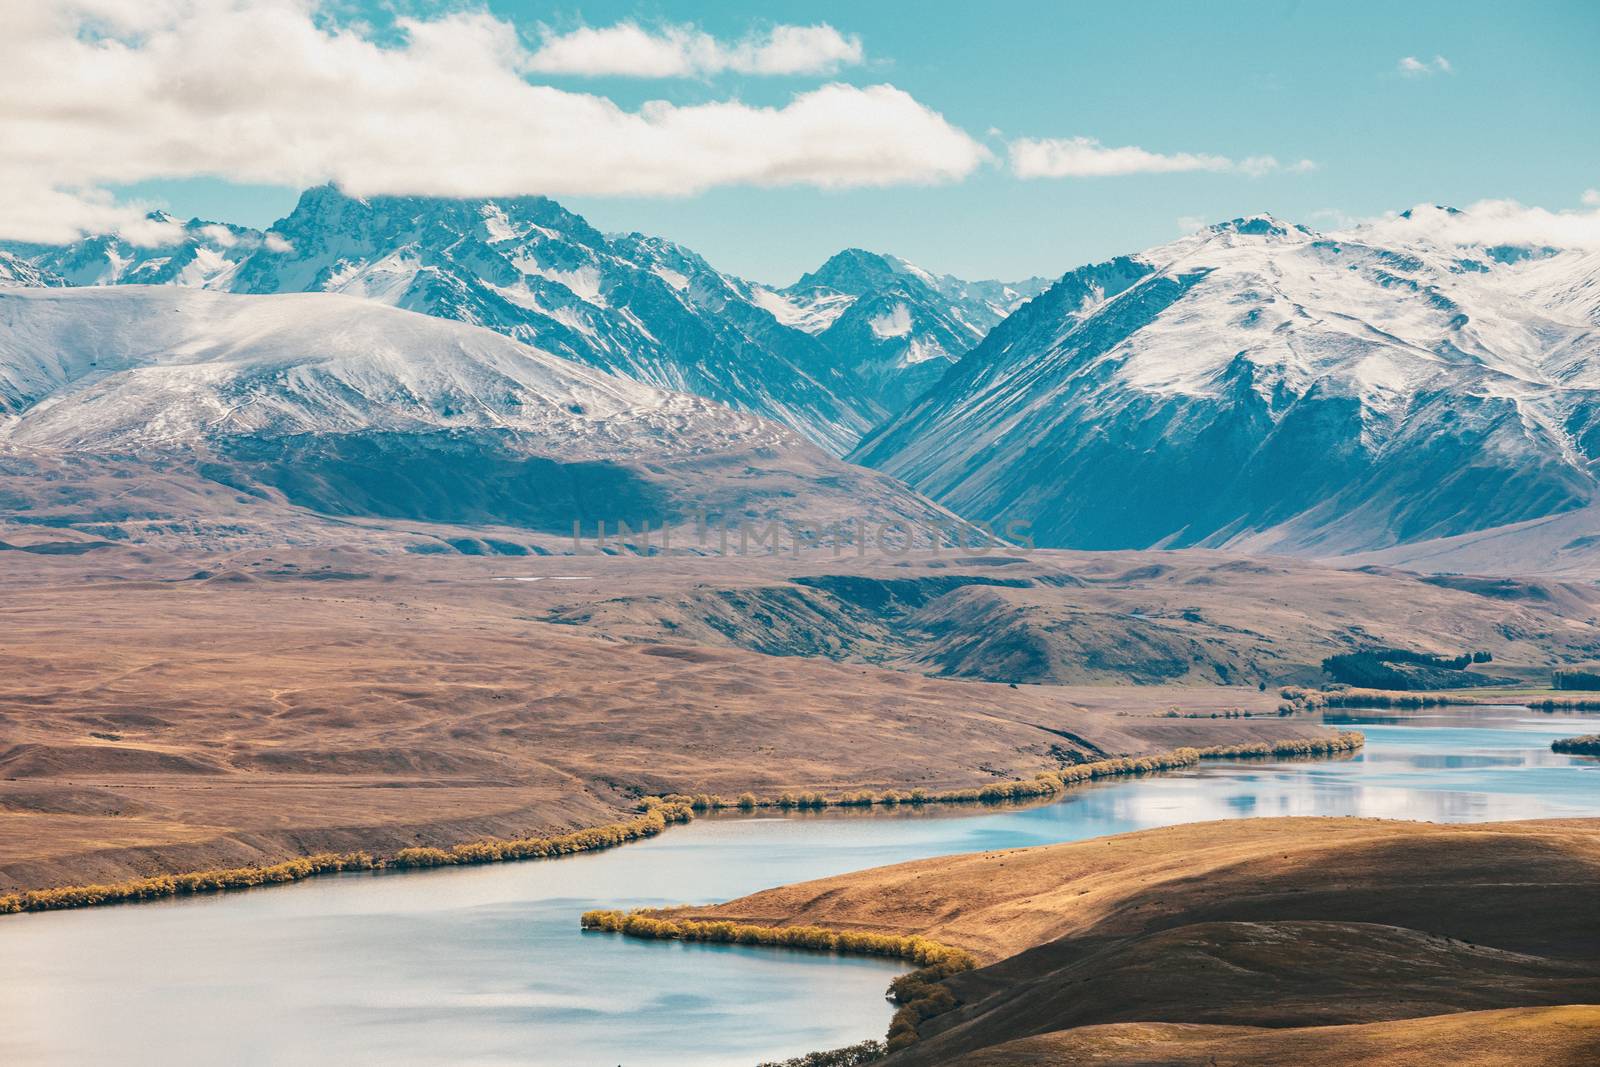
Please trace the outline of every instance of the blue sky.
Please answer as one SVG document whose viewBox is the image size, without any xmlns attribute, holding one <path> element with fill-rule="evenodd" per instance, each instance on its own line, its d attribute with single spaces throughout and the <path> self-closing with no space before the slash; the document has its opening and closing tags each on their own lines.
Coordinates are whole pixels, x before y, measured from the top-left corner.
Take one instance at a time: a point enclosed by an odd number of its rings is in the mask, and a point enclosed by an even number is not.
<svg viewBox="0 0 1600 1067">
<path fill-rule="evenodd" d="M 562 195 L 558 198 L 605 230 L 639 230 L 680 240 L 726 271 L 784 284 L 848 244 L 892 251 L 930 268 L 970 277 L 1054 275 L 1077 264 L 1172 239 L 1186 219 L 1211 221 L 1264 210 L 1323 228 L 1428 201 L 1459 205 L 1502 197 L 1551 209 L 1577 209 L 1585 191 L 1600 186 L 1600 3 L 1150 3 L 1135 5 L 1040 3 L 764 3 L 757 15 L 745 4 L 585 3 L 580 7 L 497 0 L 486 6 L 537 45 L 542 25 L 557 33 L 633 20 L 646 29 L 689 23 L 719 39 L 736 40 L 778 24 L 827 25 L 859 39 L 865 59 L 826 75 L 776 76 L 724 73 L 674 79 L 528 75 L 540 83 L 608 98 L 629 111 L 652 99 L 686 106 L 729 100 L 774 108 L 821 84 L 894 85 L 994 152 L 960 181 L 849 189 L 731 185 L 669 197 Z M 1270 154 L 1282 166 L 1255 177 L 1238 169 L 1023 179 L 1006 165 L 1007 143 L 1017 138 L 1080 138 L 1162 154 L 1189 153 L 1241 160 Z M 265 226 L 293 206 L 294 185 L 173 176 L 110 184 L 122 197 L 159 200 L 177 212 Z M 340 18 L 369 18 L 384 32 L 395 6 L 340 5 Z M 438 12 L 438 4 L 399 4 L 399 11 Z M 1299 159 L 1316 164 L 1309 172 L 1290 168 Z M 1405 56 L 1426 70 L 1401 71 Z"/>
</svg>

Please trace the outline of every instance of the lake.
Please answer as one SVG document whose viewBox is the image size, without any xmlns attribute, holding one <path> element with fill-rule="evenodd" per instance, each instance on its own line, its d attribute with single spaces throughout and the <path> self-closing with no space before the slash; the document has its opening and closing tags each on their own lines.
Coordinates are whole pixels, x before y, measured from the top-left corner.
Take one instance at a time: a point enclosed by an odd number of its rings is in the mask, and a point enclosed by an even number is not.
<svg viewBox="0 0 1600 1067">
<path fill-rule="evenodd" d="M 1217 762 L 1159 775 L 1082 785 L 1049 805 L 1002 809 L 954 807 L 923 811 L 705 818 L 649 841 L 604 853 L 543 861 L 396 874 L 353 874 L 219 896 L 0 918 L 0 1062 L 21 1064 L 188 1063 L 261 1064 L 359 1062 L 651 1067 L 738 1067 L 882 1035 L 892 1011 L 882 994 L 901 963 L 793 951 L 642 941 L 578 930 L 578 914 L 587 909 L 716 901 L 779 884 L 926 856 L 1065 841 L 1189 821 L 1260 816 L 1356 816 L 1463 821 L 1600 815 L 1600 761 L 1549 752 L 1551 739 L 1595 731 L 1597 716 L 1504 707 L 1371 712 L 1329 709 L 1326 722 L 1367 733 L 1365 750 L 1336 760 Z"/>
</svg>

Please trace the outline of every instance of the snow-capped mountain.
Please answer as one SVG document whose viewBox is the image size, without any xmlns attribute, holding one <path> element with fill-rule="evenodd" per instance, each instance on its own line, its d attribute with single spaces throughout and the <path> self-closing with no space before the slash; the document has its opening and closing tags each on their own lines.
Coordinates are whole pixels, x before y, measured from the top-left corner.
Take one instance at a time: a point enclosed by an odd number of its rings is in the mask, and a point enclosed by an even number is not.
<svg viewBox="0 0 1600 1067">
<path fill-rule="evenodd" d="M 640 235 L 608 237 L 553 201 L 540 197 L 476 200 L 412 197 L 351 198 L 330 185 L 306 190 L 293 212 L 265 233 L 201 220 L 184 223 L 154 212 L 134 237 L 101 234 L 61 247 L 13 246 L 28 262 L 75 285 L 176 284 L 245 293 L 334 292 L 479 325 L 579 362 L 667 389 L 697 393 L 788 424 L 837 454 L 887 414 L 863 398 L 852 375 L 839 369 L 815 338 L 780 323 L 751 300 L 749 284 L 718 273 L 692 252 Z"/>
<path fill-rule="evenodd" d="M 133 287 L 0 289 L 0 454 L 10 475 L 31 458 L 93 457 L 127 463 L 141 472 L 183 470 L 186 476 L 333 515 L 369 515 L 437 522 L 496 524 L 570 533 L 572 521 L 681 521 L 690 514 L 761 515 L 814 523 L 838 513 L 929 521 L 944 514 L 883 476 L 842 464 L 782 426 L 697 396 L 669 392 L 574 363 L 484 329 L 333 294 L 245 296 L 180 287 Z M 18 511 L 26 504 L 26 480 L 0 478 L 0 494 Z M 141 481 L 135 473 L 116 488 L 120 494 Z"/>
<path fill-rule="evenodd" d="M 832 354 L 838 367 L 854 370 L 874 401 L 887 412 L 899 411 L 933 384 L 999 322 L 1049 285 L 1047 279 L 1033 278 L 1014 283 L 990 281 L 971 282 L 945 275 L 934 275 L 897 257 L 847 248 L 785 290 L 759 290 L 754 298 L 782 321 L 816 336 Z"/>
<path fill-rule="evenodd" d="M 571 359 L 666 389 L 694 392 L 787 423 L 836 453 L 848 447 L 879 415 L 853 398 L 849 383 L 831 376 L 810 340 L 764 316 L 718 314 L 706 306 L 721 277 L 700 262 L 694 270 L 673 268 L 667 261 L 698 261 L 691 253 L 647 247 L 634 237 L 611 240 L 553 201 L 538 197 L 485 200 L 392 197 L 354 198 L 322 186 L 305 192 L 295 210 L 270 231 L 287 249 L 263 248 L 243 263 L 227 287 L 238 293 L 317 291 L 346 293 L 425 313 L 481 325 Z M 724 299 L 738 303 L 737 287 L 729 285 Z"/>
<path fill-rule="evenodd" d="M 336 292 L 487 327 L 573 360 L 667 389 L 692 392 L 786 423 L 837 455 L 926 387 L 998 320 L 1045 284 L 1037 279 L 1011 286 L 932 275 L 892 257 L 847 251 L 782 293 L 721 272 L 689 249 L 644 234 L 604 235 L 550 199 L 355 198 L 325 185 L 305 191 L 293 212 L 266 232 L 155 212 L 127 235 L 97 235 L 63 246 L 10 245 L 19 284 L 174 284 L 245 293 Z"/>
<path fill-rule="evenodd" d="M 1329 555 L 1445 538 L 1578 508 L 1596 499 L 1600 440 L 1600 260 L 1592 253 L 1548 249 L 1460 247 L 1393 240 L 1394 228 L 1327 236 L 1265 216 L 1228 222 L 1144 253 L 1074 270 L 1001 324 L 932 392 L 870 436 L 851 458 L 894 474 L 971 519 L 1029 522 L 1039 544 L 1098 548 L 1205 545 Z"/>
<path fill-rule="evenodd" d="M 11 250 L 48 275 L 60 279 L 56 284 L 87 286 L 118 284 L 173 284 L 224 288 L 237 264 L 264 244 L 264 234 L 248 228 L 194 219 L 184 223 L 162 210 L 149 213 L 133 235 L 107 234 L 90 236 L 64 246 L 14 245 Z"/>
</svg>

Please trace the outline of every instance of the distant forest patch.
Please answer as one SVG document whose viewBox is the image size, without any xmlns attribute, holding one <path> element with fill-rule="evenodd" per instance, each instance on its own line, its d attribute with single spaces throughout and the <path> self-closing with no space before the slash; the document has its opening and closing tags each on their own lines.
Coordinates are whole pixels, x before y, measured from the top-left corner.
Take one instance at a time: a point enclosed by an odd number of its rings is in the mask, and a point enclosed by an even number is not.
<svg viewBox="0 0 1600 1067">
<path fill-rule="evenodd" d="M 1357 687 L 1392 690 L 1430 690 L 1468 688 L 1514 684 L 1514 680 L 1488 675 L 1467 668 L 1493 661 L 1488 651 L 1465 652 L 1453 657 L 1396 648 L 1372 648 L 1328 657 L 1322 663 L 1322 670 L 1337 682 Z"/>
<path fill-rule="evenodd" d="M 1600 666 L 1584 666 L 1586 667 L 1565 668 L 1554 670 L 1552 680 L 1553 688 L 1560 690 L 1600 690 Z"/>
</svg>

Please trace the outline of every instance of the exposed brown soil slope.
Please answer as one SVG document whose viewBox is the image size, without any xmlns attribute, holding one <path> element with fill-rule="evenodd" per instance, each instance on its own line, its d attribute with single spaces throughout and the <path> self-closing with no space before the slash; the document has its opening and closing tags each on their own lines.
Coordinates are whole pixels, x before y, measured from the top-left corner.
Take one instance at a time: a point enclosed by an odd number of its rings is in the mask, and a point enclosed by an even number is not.
<svg viewBox="0 0 1600 1067">
<path fill-rule="evenodd" d="M 962 1006 L 923 1024 L 922 1040 L 893 1059 L 896 1064 L 936 1064 L 1024 1037 L 1102 1024 L 1160 1022 L 1285 1028 L 1357 1024 L 1506 1007 L 1600 1002 L 1600 820 L 1446 825 L 1347 819 L 1259 819 L 1181 826 L 1063 845 L 928 860 L 777 889 L 690 914 L 778 925 L 790 922 L 925 935 L 974 952 L 990 965 L 948 980 Z"/>
<path fill-rule="evenodd" d="M 194 564 L 148 556 L 139 566 L 105 565 L 110 549 L 76 555 L 0 552 L 0 891 L 275 860 L 315 851 L 453 844 L 482 836 L 526 836 L 615 821 L 642 793 L 967 788 L 1032 774 L 1080 759 L 1322 733 L 1310 720 L 1276 718 L 1277 696 L 1246 689 L 1111 691 L 1116 706 L 1098 704 L 1102 691 L 944 680 L 871 666 L 694 646 L 614 642 L 537 620 L 532 583 L 491 580 L 505 575 L 586 575 L 595 587 L 625 588 L 631 573 L 605 562 L 336 559 L 315 565 L 292 554 Z M 1249 707 L 1267 719 L 1164 718 L 1172 705 L 1197 712 Z"/>
</svg>

